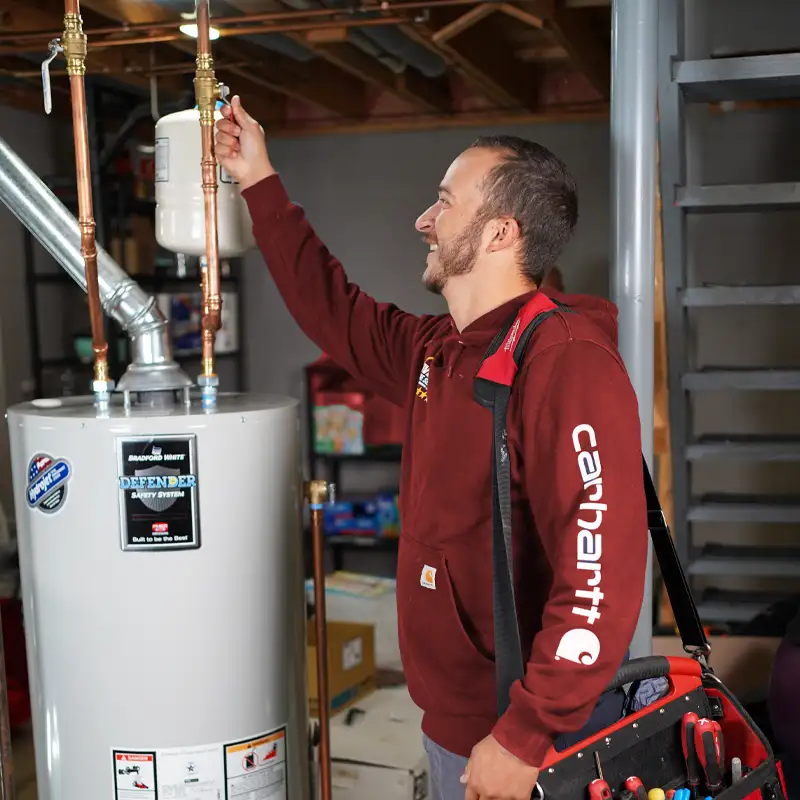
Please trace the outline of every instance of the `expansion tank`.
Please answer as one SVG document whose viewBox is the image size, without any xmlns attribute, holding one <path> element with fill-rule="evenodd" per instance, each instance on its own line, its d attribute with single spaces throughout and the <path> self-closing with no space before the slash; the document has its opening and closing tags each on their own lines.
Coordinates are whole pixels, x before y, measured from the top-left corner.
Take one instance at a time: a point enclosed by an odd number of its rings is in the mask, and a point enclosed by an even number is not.
<svg viewBox="0 0 800 800">
<path fill-rule="evenodd" d="M 159 409 L 115 403 L 105 415 L 95 409 L 92 397 L 40 400 L 10 408 L 8 412 L 40 800 L 262 800 L 307 800 L 309 793 L 309 733 L 306 706 L 305 618 L 301 524 L 302 487 L 299 457 L 297 401 L 285 397 L 220 396 L 214 414 L 177 403 Z"/>
</svg>

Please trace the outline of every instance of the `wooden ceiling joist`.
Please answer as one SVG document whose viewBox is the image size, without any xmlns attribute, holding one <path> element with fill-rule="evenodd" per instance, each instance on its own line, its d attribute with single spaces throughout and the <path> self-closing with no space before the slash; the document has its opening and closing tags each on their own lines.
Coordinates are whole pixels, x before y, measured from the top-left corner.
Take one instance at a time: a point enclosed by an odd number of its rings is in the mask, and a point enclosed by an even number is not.
<svg viewBox="0 0 800 800">
<path fill-rule="evenodd" d="M 603 42 L 591 25 L 589 15 L 577 8 L 567 8 L 553 0 L 540 0 L 536 5 L 542 9 L 545 20 L 545 29 L 552 35 L 556 42 L 566 50 L 577 70 L 582 73 L 602 98 L 608 101 L 611 91 L 611 58 L 610 47 Z"/>
<path fill-rule="evenodd" d="M 293 0 L 211 0 L 212 24 L 218 19 L 222 35 L 211 42 L 217 77 L 241 98 L 270 134 L 301 131 L 398 130 L 472 125 L 481 113 L 489 120 L 502 118 L 561 119 L 577 111 L 605 115 L 610 95 L 610 8 L 607 0 L 417 0 L 379 6 L 375 0 L 365 0 L 382 18 L 347 15 L 324 9 L 324 0 L 311 0 L 306 9 Z M 106 76 L 130 91 L 136 104 L 149 92 L 155 75 L 159 102 L 165 104 L 191 92 L 197 41 L 177 31 L 181 11 L 191 12 L 193 5 L 157 0 L 79 0 L 90 43 L 86 77 Z M 20 86 L 24 91 L 5 91 L 6 102 L 23 104 L 19 98 L 38 83 L 35 72 L 47 50 L 47 40 L 63 27 L 63 0 L 6 0 L 0 15 L 0 75 L 6 86 Z M 58 106 L 64 106 L 69 93 L 62 63 L 53 61 L 53 88 Z M 123 40 L 123 25 L 141 24 L 140 38 L 118 47 L 113 41 L 117 23 Z M 286 30 L 275 31 L 272 20 L 288 21 Z M 31 42 L 31 52 L 20 54 L 20 41 Z M 15 40 L 13 33 L 26 34 L 25 40 Z"/>
</svg>

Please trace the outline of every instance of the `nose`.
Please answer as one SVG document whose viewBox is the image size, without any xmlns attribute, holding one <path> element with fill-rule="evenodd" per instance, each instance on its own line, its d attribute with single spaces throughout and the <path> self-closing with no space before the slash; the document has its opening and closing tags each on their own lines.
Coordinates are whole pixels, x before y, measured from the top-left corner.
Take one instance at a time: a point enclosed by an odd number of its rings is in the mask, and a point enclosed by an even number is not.
<svg viewBox="0 0 800 800">
<path fill-rule="evenodd" d="M 427 233 L 434 229 L 434 210 L 435 206 L 430 206 L 423 214 L 419 216 L 415 223 L 415 229 L 421 233 Z"/>
</svg>

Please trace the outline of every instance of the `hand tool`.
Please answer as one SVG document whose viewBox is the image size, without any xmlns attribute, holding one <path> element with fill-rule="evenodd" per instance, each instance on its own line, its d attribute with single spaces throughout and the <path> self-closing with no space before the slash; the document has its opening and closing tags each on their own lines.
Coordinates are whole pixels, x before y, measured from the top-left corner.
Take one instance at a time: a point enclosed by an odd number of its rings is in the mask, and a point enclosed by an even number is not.
<svg viewBox="0 0 800 800">
<path fill-rule="evenodd" d="M 612 793 L 609 786 L 603 777 L 602 769 L 598 752 L 594 751 L 594 759 L 598 777 L 589 783 L 589 794 L 590 800 L 612 800 Z"/>
<path fill-rule="evenodd" d="M 676 793 L 676 789 L 668 789 L 665 794 L 666 800 L 674 800 L 674 797 Z"/>
<path fill-rule="evenodd" d="M 700 718 L 694 728 L 695 747 L 702 767 L 706 777 L 706 784 L 711 794 L 720 789 L 723 782 L 724 744 L 720 724 L 707 718 Z"/>
<path fill-rule="evenodd" d="M 695 743 L 695 727 L 699 720 L 698 714 L 692 712 L 688 712 L 682 717 L 681 733 L 682 747 L 687 773 L 687 783 L 689 787 L 691 798 L 695 797 L 696 790 L 700 782 L 700 763 Z"/>
<path fill-rule="evenodd" d="M 648 800 L 647 792 L 641 780 L 638 777 L 632 776 L 625 780 L 625 788 L 632 792 L 636 796 L 637 800 Z"/>
<path fill-rule="evenodd" d="M 732 783 L 736 782 L 742 778 L 742 764 L 740 758 L 734 757 L 731 762 L 731 769 Z"/>
<path fill-rule="evenodd" d="M 666 796 L 664 791 L 660 788 L 652 788 L 647 794 L 648 800 L 666 800 Z"/>
</svg>

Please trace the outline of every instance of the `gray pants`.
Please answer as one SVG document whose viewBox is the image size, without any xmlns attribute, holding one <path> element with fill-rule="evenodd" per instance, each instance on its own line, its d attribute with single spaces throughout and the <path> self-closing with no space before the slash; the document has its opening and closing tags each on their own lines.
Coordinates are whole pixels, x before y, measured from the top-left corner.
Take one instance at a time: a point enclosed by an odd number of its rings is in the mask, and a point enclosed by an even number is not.
<svg viewBox="0 0 800 800">
<path fill-rule="evenodd" d="M 430 800 L 464 800 L 466 787 L 460 780 L 468 761 L 468 759 L 445 750 L 423 734 L 423 744 L 428 757 L 429 765 L 430 788 L 429 795 Z"/>
</svg>

